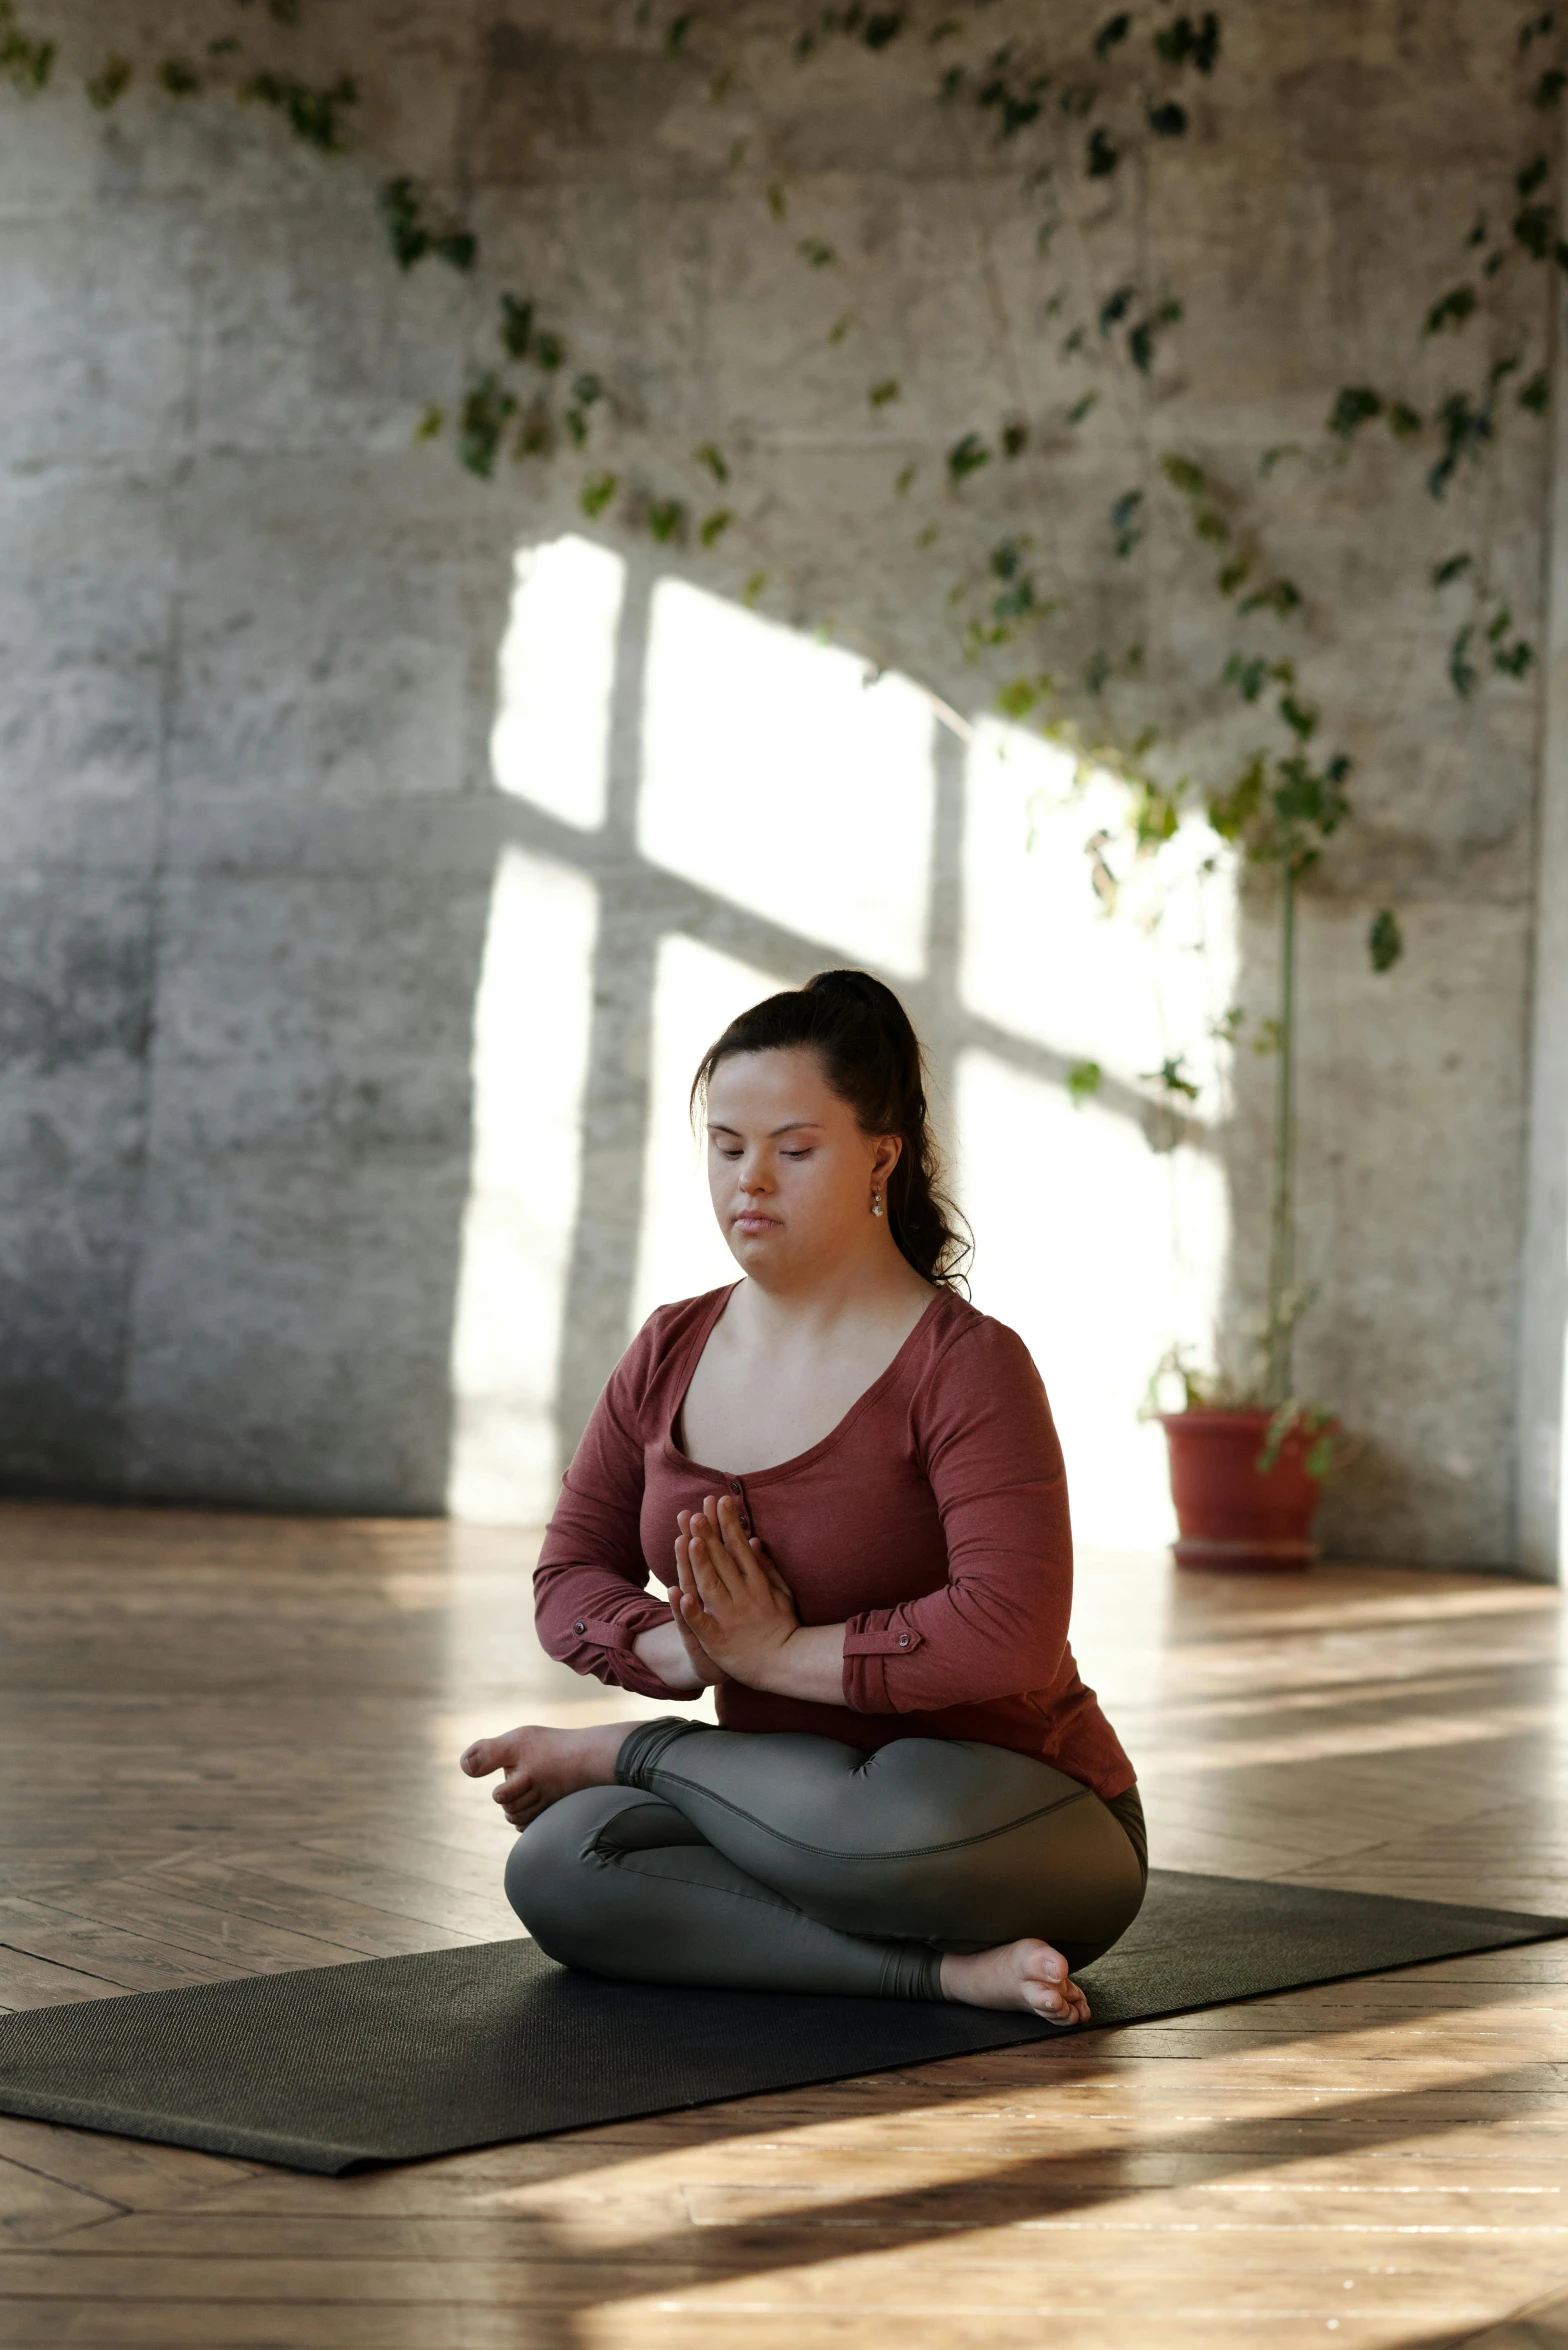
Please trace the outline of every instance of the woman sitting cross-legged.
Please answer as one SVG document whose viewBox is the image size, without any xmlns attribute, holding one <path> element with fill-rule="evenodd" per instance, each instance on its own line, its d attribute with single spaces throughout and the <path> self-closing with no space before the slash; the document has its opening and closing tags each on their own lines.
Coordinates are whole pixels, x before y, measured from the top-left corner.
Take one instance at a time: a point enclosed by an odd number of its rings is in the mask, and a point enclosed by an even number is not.
<svg viewBox="0 0 1568 2350">
<path fill-rule="evenodd" d="M 927 1999 L 1030 2010 L 1063 2026 L 1088 2020 L 1088 2002 L 1070 1974 L 1115 1943 L 1139 1910 L 1146 1872 L 1143 1820 L 1131 1765 L 1077 1670 L 1068 1642 L 1072 1550 L 1062 1458 L 1040 1378 L 1020 1338 L 956 1294 L 952 1266 L 963 1248 L 936 1185 L 919 1046 L 898 998 L 867 974 L 829 971 L 742 1014 L 704 1056 L 693 1094 L 706 1108 L 712 1205 L 744 1278 L 731 1287 L 655 1311 L 613 1374 L 567 1473 L 535 1580 L 543 1644 L 581 1674 L 672 1702 L 715 1687 L 718 1729 L 678 1715 L 571 1731 L 527 1727 L 475 1743 L 461 1759 L 470 1776 L 505 1771 L 494 1797 L 520 1835 L 506 1869 L 510 1901 L 547 1954 L 604 1976 L 652 1982 Z"/>
</svg>

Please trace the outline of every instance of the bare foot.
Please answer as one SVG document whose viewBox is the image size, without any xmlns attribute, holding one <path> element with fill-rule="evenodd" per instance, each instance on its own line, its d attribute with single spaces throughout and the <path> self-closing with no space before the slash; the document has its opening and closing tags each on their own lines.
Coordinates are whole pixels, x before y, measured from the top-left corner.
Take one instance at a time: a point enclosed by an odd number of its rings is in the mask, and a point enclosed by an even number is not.
<svg viewBox="0 0 1568 2350">
<path fill-rule="evenodd" d="M 469 1777 L 484 1777 L 499 1769 L 507 1774 L 491 1794 L 514 1829 L 524 1829 L 539 1813 L 565 1795 L 588 1787 L 615 1784 L 615 1767 L 620 1748 L 634 1724 L 624 1721 L 575 1730 L 522 1726 L 494 1738 L 475 1741 L 460 1757 L 460 1767 Z"/>
<path fill-rule="evenodd" d="M 972 1954 L 944 1954 L 941 1964 L 941 1988 L 947 2000 L 986 2008 L 1032 2012 L 1061 2027 L 1090 2021 L 1089 2003 L 1083 1991 L 1070 1979 L 1066 1960 L 1046 1942 L 1037 1939 L 1023 1939 Z"/>
</svg>

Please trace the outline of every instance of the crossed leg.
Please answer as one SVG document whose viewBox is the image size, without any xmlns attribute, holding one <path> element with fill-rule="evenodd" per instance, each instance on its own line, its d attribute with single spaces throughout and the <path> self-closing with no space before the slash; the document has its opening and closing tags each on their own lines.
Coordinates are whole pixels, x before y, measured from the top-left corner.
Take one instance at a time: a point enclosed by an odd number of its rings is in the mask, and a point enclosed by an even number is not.
<svg viewBox="0 0 1568 2350">
<path fill-rule="evenodd" d="M 1088 2003 L 1069 1972 L 1110 1946 L 1135 1915 L 1143 1892 L 1140 1863 L 1123 1826 L 1086 1788 L 1033 1758 L 970 1741 L 900 1740 L 872 1753 L 814 1736 L 721 1732 L 678 1719 L 569 1732 L 522 1730 L 470 1747 L 462 1766 L 474 1776 L 505 1768 L 495 1799 L 522 1834 L 507 1868 L 508 1897 L 549 1954 L 590 1971 L 642 1980 L 928 1998 L 1033 2012 L 1064 2025 L 1088 2020 Z"/>
</svg>

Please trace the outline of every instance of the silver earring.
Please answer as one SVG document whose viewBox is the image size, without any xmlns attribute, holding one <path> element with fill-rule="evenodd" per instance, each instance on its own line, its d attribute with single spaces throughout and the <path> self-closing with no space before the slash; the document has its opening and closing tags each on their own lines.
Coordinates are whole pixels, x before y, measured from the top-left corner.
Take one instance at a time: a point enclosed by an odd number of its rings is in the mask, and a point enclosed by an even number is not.
<svg viewBox="0 0 1568 2350">
<path fill-rule="evenodd" d="M 878 1192 L 874 1191 L 872 1196 L 871 1211 L 874 1217 L 882 1218 L 883 1210 L 881 1196 Z"/>
</svg>

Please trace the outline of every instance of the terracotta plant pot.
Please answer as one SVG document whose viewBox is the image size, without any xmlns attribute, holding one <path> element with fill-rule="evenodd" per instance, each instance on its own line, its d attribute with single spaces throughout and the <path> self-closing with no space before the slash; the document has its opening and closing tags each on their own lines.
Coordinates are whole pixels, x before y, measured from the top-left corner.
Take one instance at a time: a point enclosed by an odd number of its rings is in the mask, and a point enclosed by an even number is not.
<svg viewBox="0 0 1568 2350">
<path fill-rule="evenodd" d="M 1261 1474 L 1257 1467 L 1272 1416 L 1267 1410 L 1193 1409 L 1159 1416 L 1167 1434 L 1172 1491 L 1180 1534 L 1173 1548 L 1177 1566 L 1248 1570 L 1305 1569 L 1320 1555 L 1310 1535 L 1321 1492 L 1321 1481 L 1306 1474 L 1305 1457 L 1324 1430 L 1305 1435 L 1298 1427 L 1288 1433 L 1272 1468 Z"/>
</svg>

